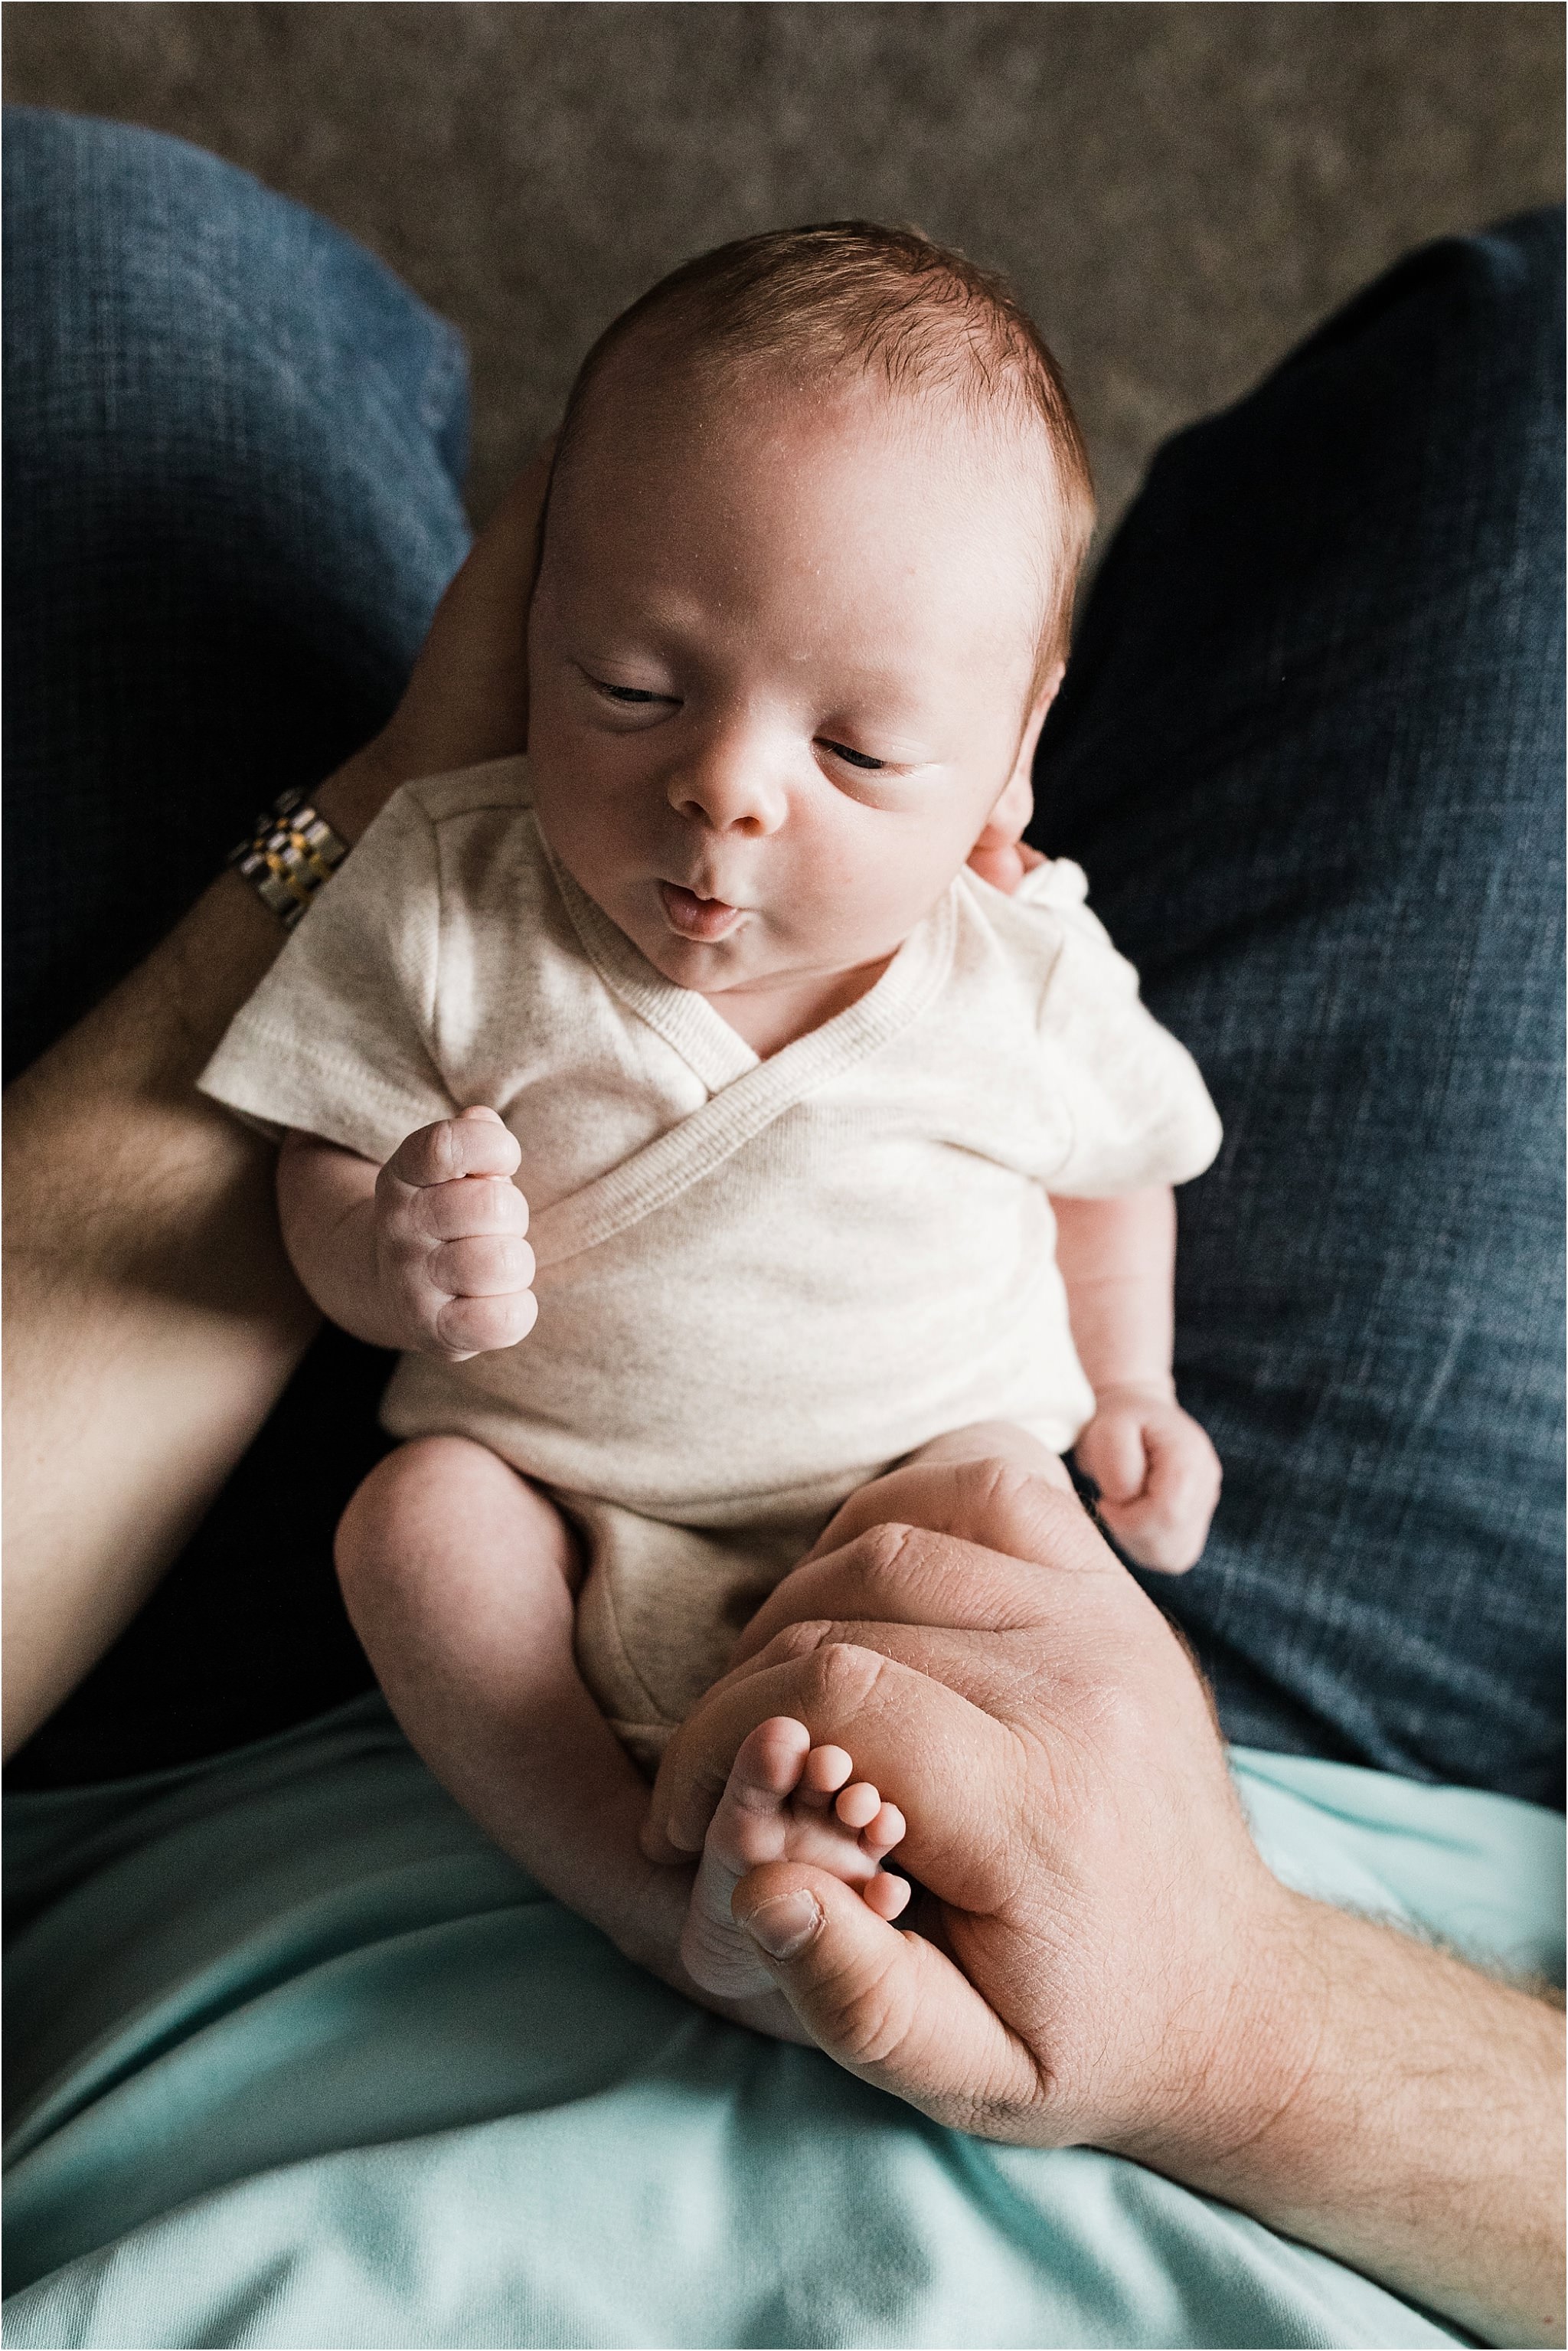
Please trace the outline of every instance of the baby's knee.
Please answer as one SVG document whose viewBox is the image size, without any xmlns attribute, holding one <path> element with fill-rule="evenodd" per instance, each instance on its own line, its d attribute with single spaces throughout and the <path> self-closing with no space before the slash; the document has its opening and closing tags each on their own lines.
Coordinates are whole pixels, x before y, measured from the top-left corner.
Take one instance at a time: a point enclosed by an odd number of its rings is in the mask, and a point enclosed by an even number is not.
<svg viewBox="0 0 1568 2351">
<path fill-rule="evenodd" d="M 458 1436 L 419 1437 L 399 1446 L 374 1468 L 357 1489 L 340 1520 L 335 1541 L 335 1562 L 346 1592 L 372 1579 L 379 1582 L 430 1552 L 433 1537 L 458 1523 L 476 1494 L 497 1476 L 515 1480 L 515 1474 L 482 1446 Z"/>
<path fill-rule="evenodd" d="M 459 1588 L 469 1597 L 495 1588 L 495 1578 L 514 1590 L 519 1577 L 537 1572 L 563 1582 L 569 1595 L 581 1581 L 581 1561 L 574 1534 L 553 1502 L 502 1458 L 479 1443 L 452 1435 L 409 1440 L 382 1460 L 357 1489 L 340 1522 L 335 1549 L 339 1577 L 350 1613 L 363 1635 L 365 1624 L 413 1612 L 448 1611 Z"/>
</svg>

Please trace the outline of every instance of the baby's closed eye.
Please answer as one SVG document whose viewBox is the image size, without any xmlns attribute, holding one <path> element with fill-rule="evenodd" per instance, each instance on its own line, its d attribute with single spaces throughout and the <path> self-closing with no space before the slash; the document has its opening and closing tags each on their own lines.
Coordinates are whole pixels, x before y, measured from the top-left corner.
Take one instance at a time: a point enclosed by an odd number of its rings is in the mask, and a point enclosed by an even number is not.
<svg viewBox="0 0 1568 2351">
<path fill-rule="evenodd" d="M 820 746 L 852 766 L 866 770 L 881 770 L 886 764 L 881 759 L 852 748 L 846 745 L 826 738 L 819 738 Z"/>
</svg>

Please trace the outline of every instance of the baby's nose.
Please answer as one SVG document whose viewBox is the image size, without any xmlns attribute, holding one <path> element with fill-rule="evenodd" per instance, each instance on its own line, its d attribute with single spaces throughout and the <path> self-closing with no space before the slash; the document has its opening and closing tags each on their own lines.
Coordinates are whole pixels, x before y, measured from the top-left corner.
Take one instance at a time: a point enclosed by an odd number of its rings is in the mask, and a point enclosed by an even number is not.
<svg viewBox="0 0 1568 2351">
<path fill-rule="evenodd" d="M 671 806 L 689 820 L 717 831 L 756 836 L 775 832 L 784 821 L 788 803 L 784 793 L 769 777 L 763 761 L 738 749 L 716 746 L 707 755 L 684 764 L 669 781 L 668 795 Z"/>
</svg>

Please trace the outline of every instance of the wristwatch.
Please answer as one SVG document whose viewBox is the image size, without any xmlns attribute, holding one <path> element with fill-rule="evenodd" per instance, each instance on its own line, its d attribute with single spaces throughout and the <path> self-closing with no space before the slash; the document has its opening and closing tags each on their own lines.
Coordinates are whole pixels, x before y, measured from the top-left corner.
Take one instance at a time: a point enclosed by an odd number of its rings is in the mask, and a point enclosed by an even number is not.
<svg viewBox="0 0 1568 2351">
<path fill-rule="evenodd" d="M 253 831 L 235 847 L 227 862 L 255 890 L 261 900 L 287 929 L 295 925 L 348 852 L 348 845 L 308 802 L 301 789 L 286 792 L 269 811 L 261 813 Z"/>
</svg>

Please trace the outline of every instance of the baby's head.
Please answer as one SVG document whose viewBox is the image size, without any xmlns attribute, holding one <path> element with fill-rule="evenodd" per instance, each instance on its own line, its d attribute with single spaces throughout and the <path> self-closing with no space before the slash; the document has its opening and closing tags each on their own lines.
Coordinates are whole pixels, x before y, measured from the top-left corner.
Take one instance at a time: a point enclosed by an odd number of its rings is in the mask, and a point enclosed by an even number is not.
<svg viewBox="0 0 1568 2351">
<path fill-rule="evenodd" d="M 850 222 L 750 238 L 685 265 L 620 317 L 591 352 L 570 400 L 557 454 L 530 632 L 530 764 L 540 825 L 574 878 L 670 980 L 716 997 L 817 992 L 830 1010 L 835 977 L 879 968 L 943 894 L 988 824 L 1015 831 L 1040 725 L 1061 672 L 1073 587 L 1093 517 L 1085 452 L 1050 352 L 998 278 L 913 234 Z"/>
</svg>

